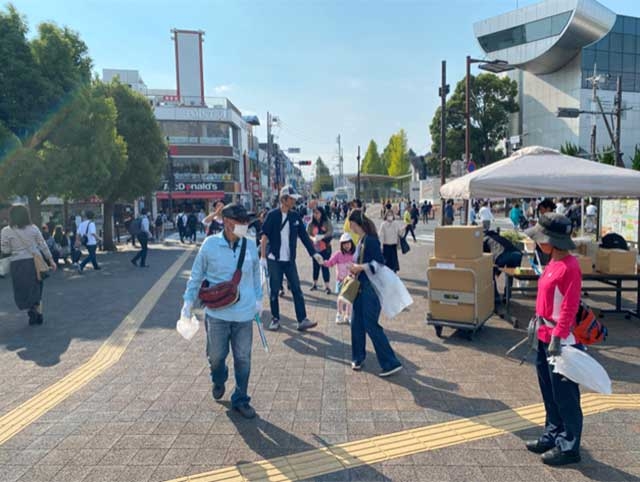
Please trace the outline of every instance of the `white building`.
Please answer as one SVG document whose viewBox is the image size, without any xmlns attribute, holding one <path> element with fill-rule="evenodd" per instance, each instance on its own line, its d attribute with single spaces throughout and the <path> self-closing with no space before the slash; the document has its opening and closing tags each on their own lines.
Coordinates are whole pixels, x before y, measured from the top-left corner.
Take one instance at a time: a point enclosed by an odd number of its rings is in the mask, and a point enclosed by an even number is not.
<svg viewBox="0 0 640 482">
<path fill-rule="evenodd" d="M 623 106 L 634 106 L 634 110 L 625 111 L 622 117 L 621 149 L 625 163 L 629 165 L 636 146 L 640 141 L 640 19 L 616 14 L 595 0 L 547 0 L 473 24 L 475 36 L 489 59 L 506 61 L 518 69 L 507 74 L 518 82 L 520 111 L 514 120 L 511 135 L 519 139 L 519 146 L 542 145 L 558 149 L 566 142 L 577 144 L 586 154 L 591 151 L 592 123 L 596 122 L 597 150 L 608 149 L 612 144 L 602 117 L 583 114 L 576 118 L 558 118 L 556 114 L 559 107 L 575 108 L 585 111 L 598 110 L 592 101 L 592 85 L 589 80 L 595 70 L 602 75 L 598 94 L 605 110 L 613 110 L 617 76 L 622 76 Z"/>
</svg>

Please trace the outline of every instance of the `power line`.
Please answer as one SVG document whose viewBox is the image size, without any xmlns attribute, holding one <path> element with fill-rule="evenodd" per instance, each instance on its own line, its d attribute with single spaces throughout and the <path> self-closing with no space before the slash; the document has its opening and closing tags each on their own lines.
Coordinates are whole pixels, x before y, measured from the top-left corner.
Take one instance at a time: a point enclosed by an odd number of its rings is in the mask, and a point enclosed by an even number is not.
<svg viewBox="0 0 640 482">
<path fill-rule="evenodd" d="M 281 120 L 279 125 L 280 129 L 298 139 L 311 144 L 327 146 L 334 146 L 334 143 L 324 142 L 319 142 L 316 140 L 312 140 L 305 135 L 297 132 L 287 125 L 282 125 L 284 124 Z"/>
</svg>

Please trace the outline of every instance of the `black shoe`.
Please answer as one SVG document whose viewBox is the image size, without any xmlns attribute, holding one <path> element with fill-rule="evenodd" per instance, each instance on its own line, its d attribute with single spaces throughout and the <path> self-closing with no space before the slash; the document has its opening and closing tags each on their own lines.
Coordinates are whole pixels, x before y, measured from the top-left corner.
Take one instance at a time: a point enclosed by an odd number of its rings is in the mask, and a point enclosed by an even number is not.
<svg viewBox="0 0 640 482">
<path fill-rule="evenodd" d="M 555 447 L 550 450 L 544 453 L 541 457 L 543 463 L 547 465 L 554 466 L 561 466 L 580 462 L 581 458 L 579 453 L 569 452 L 563 452 L 559 447 Z"/>
<path fill-rule="evenodd" d="M 99 265 L 98 267 L 94 267 L 94 270 L 101 270 L 102 269 Z"/>
<path fill-rule="evenodd" d="M 310 291 L 316 291 L 318 289 L 316 284 L 315 286 L 315 284 L 310 287 Z M 285 295 L 284 294 L 284 291 L 280 292 L 283 293 L 281 296 Z"/>
<path fill-rule="evenodd" d="M 33 310 L 29 310 L 28 313 L 29 319 L 28 321 L 29 325 L 34 325 L 38 324 L 38 315 L 37 311 Z"/>
<path fill-rule="evenodd" d="M 329 295 L 332 294 L 331 290 L 328 286 L 326 289 L 325 287 L 325 293 Z"/>
<path fill-rule="evenodd" d="M 151 266 L 148 264 L 144 264 L 146 265 L 140 265 L 141 268 L 148 268 Z"/>
<path fill-rule="evenodd" d="M 136 261 L 133 259 L 130 260 L 130 261 L 134 266 L 138 267 L 137 261 Z"/>
<path fill-rule="evenodd" d="M 244 418 L 249 419 L 255 418 L 256 414 L 255 409 L 248 403 L 246 403 L 241 405 L 233 407 L 234 410 L 241 414 Z"/>
<path fill-rule="evenodd" d="M 221 386 L 214 385 L 212 389 L 212 395 L 215 400 L 220 400 L 223 396 L 225 392 L 225 385 L 221 385 Z"/>
<path fill-rule="evenodd" d="M 526 441 L 525 445 L 527 449 L 531 452 L 538 454 L 543 454 L 556 446 L 552 444 L 544 444 L 539 440 L 534 440 Z"/>
</svg>

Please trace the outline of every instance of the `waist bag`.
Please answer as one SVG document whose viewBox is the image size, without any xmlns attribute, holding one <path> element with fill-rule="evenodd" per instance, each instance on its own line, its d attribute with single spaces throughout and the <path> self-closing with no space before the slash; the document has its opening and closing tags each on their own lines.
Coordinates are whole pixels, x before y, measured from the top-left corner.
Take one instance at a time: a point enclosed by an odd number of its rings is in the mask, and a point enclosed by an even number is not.
<svg viewBox="0 0 640 482">
<path fill-rule="evenodd" d="M 242 266 L 244 261 L 246 250 L 246 238 L 243 238 L 237 266 L 235 271 L 231 280 L 212 285 L 206 280 L 203 281 L 198 294 L 198 297 L 203 305 L 211 309 L 220 309 L 225 308 L 234 304 L 238 301 L 240 297 L 238 287 L 242 274 Z"/>
</svg>

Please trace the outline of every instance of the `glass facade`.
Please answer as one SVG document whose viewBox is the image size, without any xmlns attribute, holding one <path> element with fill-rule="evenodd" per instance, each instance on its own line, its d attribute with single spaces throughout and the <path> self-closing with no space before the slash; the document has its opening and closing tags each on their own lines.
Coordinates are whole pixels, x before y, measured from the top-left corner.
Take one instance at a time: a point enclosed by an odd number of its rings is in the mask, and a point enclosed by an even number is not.
<svg viewBox="0 0 640 482">
<path fill-rule="evenodd" d="M 162 130 L 164 135 L 169 137 L 169 142 L 173 144 L 200 144 L 209 145 L 232 146 L 232 129 L 229 124 L 218 122 L 192 121 L 159 121 Z"/>
<path fill-rule="evenodd" d="M 640 18 L 618 15 L 614 27 L 605 37 L 582 50 L 582 87 L 587 89 L 592 87 L 587 79 L 593 75 L 595 64 L 598 74 L 610 75 L 608 81 L 600 84 L 600 88 L 606 90 L 616 90 L 616 78 L 622 75 L 622 92 L 640 92 Z"/>
<path fill-rule="evenodd" d="M 562 32 L 568 23 L 572 15 L 572 11 L 568 11 L 535 21 L 479 37 L 478 41 L 486 52 L 492 52 L 512 47 L 558 35 Z"/>
<path fill-rule="evenodd" d="M 239 174 L 239 164 L 237 160 L 220 158 L 173 157 L 173 164 L 174 174 L 176 181 L 189 181 L 193 182 L 206 181 L 230 181 L 238 178 Z"/>
</svg>

